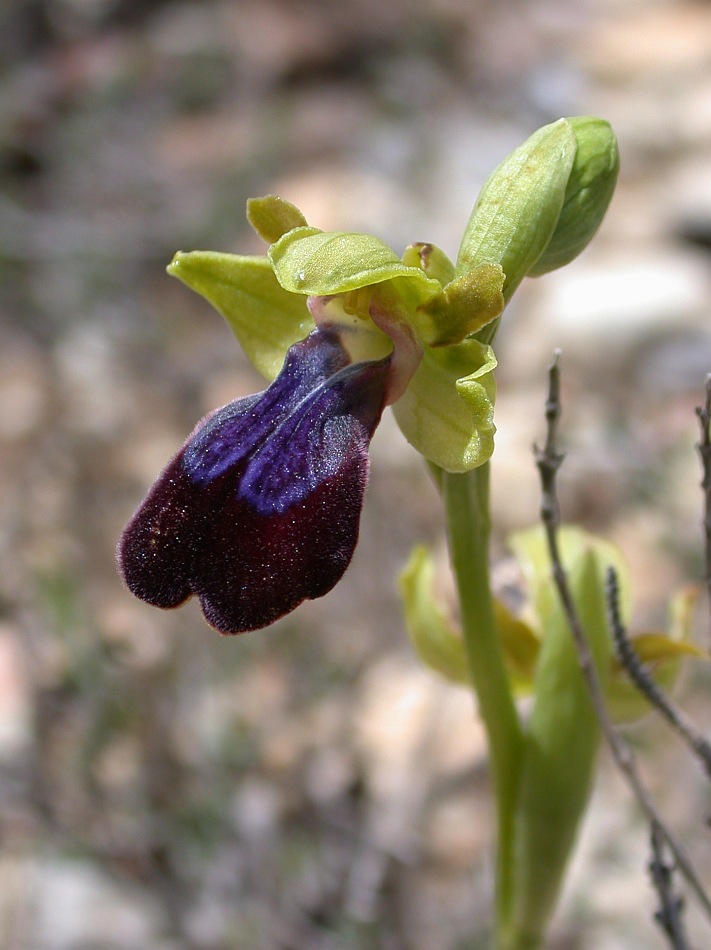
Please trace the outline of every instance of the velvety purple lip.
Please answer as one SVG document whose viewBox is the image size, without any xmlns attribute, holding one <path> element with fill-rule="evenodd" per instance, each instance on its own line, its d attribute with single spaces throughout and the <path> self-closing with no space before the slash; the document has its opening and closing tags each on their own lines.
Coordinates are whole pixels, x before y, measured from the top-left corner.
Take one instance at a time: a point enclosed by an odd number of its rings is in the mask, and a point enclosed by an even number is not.
<svg viewBox="0 0 711 950">
<path fill-rule="evenodd" d="M 281 373 L 263 393 L 233 402 L 203 420 L 161 474 L 124 531 L 118 547 L 118 567 L 129 589 L 144 601 L 163 608 L 176 607 L 196 594 L 208 622 L 222 633 L 233 634 L 263 627 L 295 608 L 301 601 L 324 595 L 338 582 L 349 564 L 357 541 L 361 509 L 369 469 L 368 444 L 380 419 L 387 392 L 391 358 L 352 364 L 335 328 L 323 326 L 289 350 Z"/>
</svg>

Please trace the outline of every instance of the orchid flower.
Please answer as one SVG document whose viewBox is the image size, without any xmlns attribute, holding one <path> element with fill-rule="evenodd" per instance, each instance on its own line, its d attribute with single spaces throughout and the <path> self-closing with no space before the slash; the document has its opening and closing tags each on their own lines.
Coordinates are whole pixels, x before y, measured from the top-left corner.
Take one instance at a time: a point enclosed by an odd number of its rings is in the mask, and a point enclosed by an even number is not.
<svg viewBox="0 0 711 950">
<path fill-rule="evenodd" d="M 485 463 L 493 452 L 494 356 L 490 343 L 506 301 L 524 275 L 557 267 L 586 246 L 607 205 L 594 190 L 602 180 L 610 195 L 617 166 L 583 181 L 590 162 L 589 138 L 608 147 L 609 126 L 599 120 L 573 118 L 544 127 L 502 163 L 485 186 L 470 219 L 455 266 L 439 248 L 425 242 L 409 246 L 401 258 L 378 238 L 365 234 L 325 232 L 310 226 L 295 206 L 274 195 L 248 202 L 248 220 L 269 245 L 267 256 L 244 256 L 201 251 L 177 254 L 167 270 L 208 299 L 222 313 L 251 361 L 270 383 L 262 393 L 237 400 L 205 417 L 166 467 L 123 532 L 118 551 L 119 569 L 131 592 L 152 605 L 174 608 L 196 594 L 208 622 L 222 633 L 233 634 L 266 626 L 308 599 L 324 596 L 344 574 L 356 545 L 369 465 L 368 445 L 385 407 L 390 405 L 406 438 L 436 469 L 462 474 Z"/>
<path fill-rule="evenodd" d="M 424 272 L 429 259 L 444 257 L 428 245 L 408 250 L 422 266 L 405 263 L 377 239 L 366 235 L 328 234 L 300 225 L 273 243 L 267 259 L 205 253 L 177 254 L 169 270 L 216 302 L 224 312 L 250 318 L 244 332 L 234 326 L 256 365 L 269 377 L 280 358 L 284 364 L 265 392 L 230 403 L 204 419 L 162 473 L 124 532 L 119 549 L 119 564 L 130 590 L 153 605 L 172 608 L 197 594 L 208 622 L 222 633 L 237 633 L 266 626 L 305 600 L 326 594 L 346 571 L 356 545 L 369 464 L 368 445 L 385 406 L 401 401 L 411 386 L 402 422 L 422 452 L 438 463 L 463 470 L 487 460 L 493 448 L 493 355 L 489 346 L 462 337 L 503 310 L 503 271 L 493 265 L 479 268 L 477 283 L 468 281 L 472 320 L 459 326 L 433 322 L 448 303 L 441 283 Z M 250 203 L 250 218 L 262 222 L 267 214 L 293 217 L 297 209 L 271 196 Z M 444 412 L 446 437 L 438 447 L 427 416 Z M 454 336 L 453 353 L 436 352 L 437 332 Z M 231 294 L 252 298 L 244 307 L 223 298 Z M 324 278 L 324 259 L 343 269 Z M 432 388 L 438 398 L 422 396 Z"/>
</svg>

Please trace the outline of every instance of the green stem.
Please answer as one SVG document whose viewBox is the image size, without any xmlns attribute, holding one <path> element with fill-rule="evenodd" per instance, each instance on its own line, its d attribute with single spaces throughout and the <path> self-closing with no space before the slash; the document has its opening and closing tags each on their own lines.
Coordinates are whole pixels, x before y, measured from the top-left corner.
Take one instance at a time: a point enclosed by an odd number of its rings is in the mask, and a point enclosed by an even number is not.
<svg viewBox="0 0 711 950">
<path fill-rule="evenodd" d="M 465 474 L 442 473 L 442 491 L 445 504 L 451 562 L 457 585 L 463 634 L 472 680 L 477 695 L 479 712 L 487 733 L 497 811 L 497 931 L 501 935 L 511 914 L 513 899 L 513 832 L 523 748 L 523 733 L 512 695 L 496 624 L 489 572 L 488 551 L 490 527 L 489 520 L 489 463 Z"/>
</svg>

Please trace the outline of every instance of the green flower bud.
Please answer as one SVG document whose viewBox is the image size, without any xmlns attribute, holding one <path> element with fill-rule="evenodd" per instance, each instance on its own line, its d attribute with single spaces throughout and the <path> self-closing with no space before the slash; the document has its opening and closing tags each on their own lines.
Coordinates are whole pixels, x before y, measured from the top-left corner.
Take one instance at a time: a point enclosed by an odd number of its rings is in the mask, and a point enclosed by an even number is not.
<svg viewBox="0 0 711 950">
<path fill-rule="evenodd" d="M 485 183 L 468 222 L 460 248 L 456 266 L 456 276 L 462 276 L 485 262 L 500 264 L 506 276 L 503 291 L 506 301 L 544 252 L 554 233 L 563 205 L 577 147 L 576 136 L 569 121 L 562 119 L 538 130 L 502 162 Z"/>
<path fill-rule="evenodd" d="M 506 275 L 503 295 L 508 300 L 524 276 L 542 274 L 570 262 L 585 248 L 599 227 L 612 197 L 618 173 L 619 157 L 615 136 L 607 121 L 585 116 L 559 120 L 540 129 L 503 161 L 485 183 L 468 223 L 458 256 L 456 272 L 460 276 L 485 261 L 500 263 Z"/>
</svg>

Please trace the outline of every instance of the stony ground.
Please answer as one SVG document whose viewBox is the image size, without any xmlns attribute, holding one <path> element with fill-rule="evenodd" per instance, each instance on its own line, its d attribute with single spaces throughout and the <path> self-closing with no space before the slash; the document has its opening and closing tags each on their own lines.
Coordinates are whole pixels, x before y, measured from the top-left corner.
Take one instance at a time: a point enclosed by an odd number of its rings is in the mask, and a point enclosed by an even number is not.
<svg viewBox="0 0 711 950">
<path fill-rule="evenodd" d="M 562 491 L 565 515 L 619 542 L 634 568 L 638 629 L 662 625 L 669 594 L 701 573 L 695 407 L 711 363 L 711 6 L 686 0 L 465 0 L 361 2 L 19 0 L 0 9 L 0 819 L 0 946 L 5 950 L 369 950 L 470 950 L 487 945 L 491 895 L 491 822 L 485 746 L 468 696 L 418 667 L 403 633 L 394 579 L 415 541 L 443 545 L 441 507 L 421 465 L 387 417 L 374 440 L 372 477 L 358 552 L 344 582 L 326 599 L 306 605 L 266 633 L 223 641 L 205 627 L 194 606 L 166 615 L 131 600 L 115 576 L 112 552 L 121 527 L 166 459 L 205 411 L 260 386 L 217 315 L 163 272 L 175 249 L 260 250 L 244 223 L 245 198 L 272 191 L 294 200 L 319 227 L 372 231 L 399 249 L 414 240 L 433 240 L 453 255 L 478 189 L 491 168 L 535 127 L 562 114 L 595 113 L 611 119 L 620 137 L 623 169 L 618 195 L 595 244 L 571 267 L 520 288 L 499 338 L 498 440 L 493 476 L 496 555 L 506 572 L 505 536 L 535 520 L 539 493 L 529 447 L 541 434 L 545 367 L 555 346 L 563 347 L 566 460 Z M 665 946 L 653 925 L 644 827 L 605 758 L 551 946 L 560 950 L 632 950 Z M 709 881 L 708 784 L 657 723 L 647 722 L 632 731 L 650 784 Z M 709 671 L 695 669 L 681 683 L 684 703 L 708 727 Z M 709 944 L 709 930 L 690 904 L 689 921 L 698 948 Z"/>
</svg>

